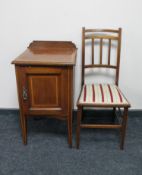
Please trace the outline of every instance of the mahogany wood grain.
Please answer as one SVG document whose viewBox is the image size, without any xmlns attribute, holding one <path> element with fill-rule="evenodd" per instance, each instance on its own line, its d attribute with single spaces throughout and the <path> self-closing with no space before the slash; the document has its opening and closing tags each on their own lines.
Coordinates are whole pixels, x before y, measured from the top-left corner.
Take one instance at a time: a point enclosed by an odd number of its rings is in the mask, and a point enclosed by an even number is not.
<svg viewBox="0 0 142 175">
<path fill-rule="evenodd" d="M 81 84 L 81 89 L 79 97 L 77 103 L 77 109 L 78 107 L 77 114 L 77 120 L 76 141 L 76 147 L 79 148 L 80 144 L 80 129 L 83 128 L 98 128 L 115 129 L 119 129 L 120 131 L 121 138 L 120 143 L 120 149 L 124 149 L 124 144 L 126 129 L 128 114 L 128 108 L 130 107 L 130 103 L 126 104 L 114 104 L 112 103 L 108 104 L 86 103 L 82 103 L 79 101 L 82 90 L 85 83 L 84 84 L 85 74 L 85 70 L 88 69 L 100 68 L 113 69 L 115 70 L 115 75 L 114 84 L 118 85 L 119 77 L 120 62 L 121 42 L 121 28 L 117 29 L 118 30 L 110 29 L 86 29 L 83 26 L 82 31 L 82 74 L 81 79 L 82 77 Z M 97 124 L 85 124 L 81 123 L 81 119 L 83 115 L 83 108 L 89 108 L 87 107 L 102 108 L 112 108 L 113 110 L 113 114 L 117 113 L 116 112 L 116 108 L 121 109 L 119 108 L 123 108 L 123 112 L 121 115 L 122 120 L 121 121 L 120 119 L 118 124 L 115 123 L 111 124 L 106 123 L 106 124 L 99 123 Z M 112 53 L 111 55 L 112 44 L 112 40 L 117 43 L 117 52 L 116 63 L 115 65 L 111 64 L 111 59 Z M 85 53 L 86 45 L 85 41 L 87 40 L 87 46 L 89 46 L 89 42 L 90 40 L 91 53 L 92 51 L 91 63 L 89 64 L 84 64 L 88 61 L 84 61 L 89 58 Z M 105 43 L 105 46 L 108 45 L 108 52 L 107 59 L 104 65 L 103 58 L 103 49 L 104 45 L 103 40 L 107 40 L 109 42 Z M 99 64 L 95 62 L 94 54 L 94 50 L 95 44 L 98 44 L 99 52 L 100 53 L 99 58 Z M 94 42 L 94 40 L 96 41 L 98 42 Z"/>
<path fill-rule="evenodd" d="M 118 35 L 119 40 L 118 38 L 119 43 L 118 41 L 117 54 L 117 64 L 116 75 L 115 84 L 118 85 L 119 77 L 120 64 L 120 60 L 121 46 L 121 36 L 122 30 L 123 29 L 119 28 Z"/>
<path fill-rule="evenodd" d="M 102 64 L 96 64 L 92 65 L 91 63 L 91 65 L 89 64 L 87 65 L 85 65 L 84 68 L 109 68 L 116 69 L 117 67 L 112 65 Z"/>
<path fill-rule="evenodd" d="M 86 32 L 105 32 L 118 33 L 118 30 L 112 29 L 85 29 L 85 26 L 84 28 Z"/>
<path fill-rule="evenodd" d="M 85 35 L 85 37 L 86 41 L 88 39 L 94 39 L 92 38 L 97 39 L 105 39 L 118 40 L 118 37 L 111 35 L 101 35 L 97 34 L 99 35 L 95 34 L 89 34 Z"/>
<path fill-rule="evenodd" d="M 74 65 L 76 60 L 76 47 L 73 43 L 69 42 L 65 42 L 49 41 L 34 41 L 34 42 L 30 44 L 28 48 L 19 56 L 11 63 L 18 65 L 44 65 L 63 65 Z"/>
<path fill-rule="evenodd" d="M 27 145 L 27 118 L 34 116 L 40 116 L 38 115 L 44 116 L 53 117 L 58 119 L 67 121 L 68 131 L 68 141 L 70 148 L 72 145 L 72 120 L 73 98 L 73 77 L 74 67 L 76 59 L 76 46 L 72 42 L 54 41 L 33 41 L 29 46 L 25 52 L 15 59 L 12 63 L 15 64 L 15 68 L 16 74 L 18 95 L 20 111 L 20 120 L 22 132 L 23 143 Z"/>
<path fill-rule="evenodd" d="M 94 64 L 94 38 L 92 38 L 92 64 Z"/>
<path fill-rule="evenodd" d="M 82 31 L 82 68 L 81 81 L 82 81 L 81 85 L 83 86 L 84 82 L 84 71 L 83 67 L 85 64 L 85 38 L 84 40 L 85 36 L 85 29 L 83 26 Z"/>
<path fill-rule="evenodd" d="M 118 85 L 119 77 L 119 71 L 120 61 L 121 43 L 121 28 L 117 29 L 119 30 L 107 29 L 85 29 L 83 26 L 82 31 L 82 77 L 81 75 L 82 79 L 82 87 L 84 83 L 85 69 L 86 68 L 91 68 L 91 65 L 86 65 L 85 62 L 85 42 L 86 40 L 90 39 L 90 41 L 97 40 L 99 40 L 100 46 L 100 59 L 99 64 L 96 64 L 94 61 L 94 49 L 95 45 L 94 42 L 91 42 L 92 56 L 92 68 L 98 67 L 107 68 L 112 68 L 116 70 L 115 79 L 115 84 Z M 117 42 L 117 52 L 116 65 L 112 65 L 110 61 L 111 57 L 111 53 L 112 45 L 111 43 L 113 39 L 114 40 Z M 107 64 L 103 64 L 103 39 L 107 39 L 109 44 L 108 45 L 108 60 Z M 115 35 L 113 34 L 114 32 L 115 34 Z"/>
<path fill-rule="evenodd" d="M 120 125 L 118 125 L 114 124 L 116 125 L 112 124 L 113 125 L 107 124 L 102 124 L 104 125 L 100 124 L 80 124 L 80 127 L 83 128 L 101 128 L 108 129 L 119 128 L 123 127 Z"/>
<path fill-rule="evenodd" d="M 109 43 L 108 52 L 108 65 L 110 65 L 110 61 L 111 53 L 111 39 L 109 39 Z"/>
<path fill-rule="evenodd" d="M 102 44 L 103 46 L 103 39 L 101 37 L 100 42 L 100 65 L 102 65 L 102 56 L 103 52 L 102 54 L 103 47 Z"/>
</svg>

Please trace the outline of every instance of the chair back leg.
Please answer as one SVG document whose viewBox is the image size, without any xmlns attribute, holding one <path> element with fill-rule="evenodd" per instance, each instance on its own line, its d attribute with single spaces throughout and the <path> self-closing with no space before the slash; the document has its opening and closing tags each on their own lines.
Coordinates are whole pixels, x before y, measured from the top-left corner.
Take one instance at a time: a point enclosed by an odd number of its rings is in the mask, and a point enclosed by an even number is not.
<svg viewBox="0 0 142 175">
<path fill-rule="evenodd" d="M 126 108 L 128 107 L 124 108 L 124 112 L 122 118 L 123 116 L 122 122 L 122 126 L 120 130 L 122 131 L 120 131 L 121 135 L 120 145 L 120 149 L 122 149 L 123 151 L 124 147 L 124 144 L 126 132 L 127 123 L 128 117 L 128 108 Z"/>
</svg>

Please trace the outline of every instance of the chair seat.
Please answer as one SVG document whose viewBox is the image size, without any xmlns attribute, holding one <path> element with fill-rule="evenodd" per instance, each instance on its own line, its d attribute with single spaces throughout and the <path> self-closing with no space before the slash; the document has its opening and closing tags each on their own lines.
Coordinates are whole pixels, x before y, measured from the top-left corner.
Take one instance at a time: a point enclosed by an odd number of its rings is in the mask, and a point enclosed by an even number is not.
<svg viewBox="0 0 142 175">
<path fill-rule="evenodd" d="M 84 105 L 101 106 L 130 106 L 129 103 L 122 93 L 118 87 L 118 86 L 111 84 L 85 84 L 83 87 L 80 98 L 79 97 L 78 105 Z"/>
</svg>

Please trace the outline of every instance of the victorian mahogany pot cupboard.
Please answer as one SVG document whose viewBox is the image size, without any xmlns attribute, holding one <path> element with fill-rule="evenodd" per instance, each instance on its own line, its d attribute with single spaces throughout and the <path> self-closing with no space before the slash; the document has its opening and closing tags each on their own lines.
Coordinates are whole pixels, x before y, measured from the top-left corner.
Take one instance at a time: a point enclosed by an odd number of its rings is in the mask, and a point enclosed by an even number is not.
<svg viewBox="0 0 142 175">
<path fill-rule="evenodd" d="M 17 83 L 18 95 L 20 110 L 20 118 L 22 133 L 23 143 L 27 145 L 27 119 L 32 116 L 45 116 L 54 117 L 58 119 L 65 120 L 67 121 L 68 133 L 68 143 L 71 148 L 72 144 L 72 120 L 73 98 L 73 87 L 74 67 L 76 60 L 76 46 L 72 42 L 62 41 L 33 41 L 29 46 L 21 55 L 12 62 L 15 66 L 16 75 Z"/>
</svg>

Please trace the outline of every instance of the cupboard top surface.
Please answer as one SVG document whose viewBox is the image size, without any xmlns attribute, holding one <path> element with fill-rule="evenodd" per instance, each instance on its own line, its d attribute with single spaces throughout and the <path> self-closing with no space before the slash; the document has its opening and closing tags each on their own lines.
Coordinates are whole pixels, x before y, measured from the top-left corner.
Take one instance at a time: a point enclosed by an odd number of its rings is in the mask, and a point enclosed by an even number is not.
<svg viewBox="0 0 142 175">
<path fill-rule="evenodd" d="M 13 61 L 12 60 L 12 64 L 21 65 L 61 65 L 75 65 L 76 59 L 76 54 L 77 50 L 76 46 L 72 42 L 66 41 L 33 41 L 25 51 Z"/>
</svg>

